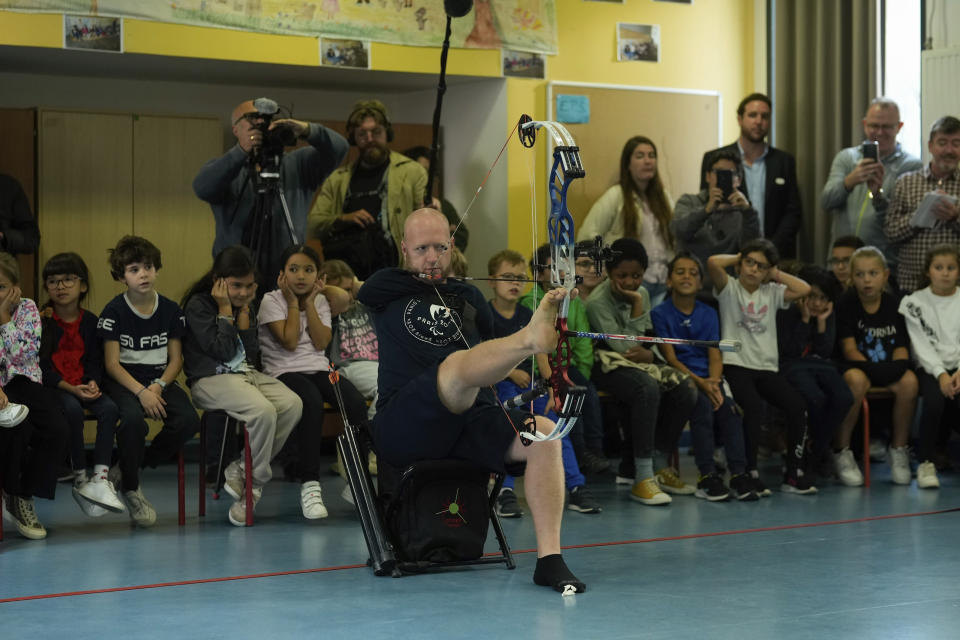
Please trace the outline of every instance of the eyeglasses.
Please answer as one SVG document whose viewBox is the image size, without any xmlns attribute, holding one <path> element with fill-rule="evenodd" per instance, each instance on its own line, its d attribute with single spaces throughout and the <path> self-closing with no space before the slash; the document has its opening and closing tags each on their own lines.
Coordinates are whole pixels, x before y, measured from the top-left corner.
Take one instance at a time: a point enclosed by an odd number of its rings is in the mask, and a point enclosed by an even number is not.
<svg viewBox="0 0 960 640">
<path fill-rule="evenodd" d="M 62 278 L 49 278 L 45 280 L 46 287 L 49 289 L 59 288 L 61 286 L 66 289 L 71 289 L 76 285 L 80 278 L 76 276 L 69 276 Z"/>
<path fill-rule="evenodd" d="M 385 129 L 382 127 L 377 127 L 373 129 L 357 129 L 354 134 L 355 138 L 359 139 L 374 138 L 379 138 L 385 134 Z"/>
<path fill-rule="evenodd" d="M 838 266 L 842 265 L 849 264 L 850 260 L 850 257 L 843 258 L 837 257 L 833 257 L 827 260 L 829 266 Z"/>
<path fill-rule="evenodd" d="M 241 120 L 245 120 L 251 124 L 255 124 L 264 118 L 259 112 L 250 112 L 240 116 L 234 123 L 234 125 L 238 124 Z"/>
<path fill-rule="evenodd" d="M 757 261 L 750 257 L 744 257 L 743 260 L 743 264 L 748 267 L 756 267 L 760 271 L 766 271 L 770 269 L 772 265 L 766 263 L 762 263 Z"/>
<path fill-rule="evenodd" d="M 895 130 L 897 126 L 896 124 L 872 123 L 869 122 L 865 123 L 865 127 L 870 130 L 880 130 L 886 132 L 891 132 Z"/>
</svg>

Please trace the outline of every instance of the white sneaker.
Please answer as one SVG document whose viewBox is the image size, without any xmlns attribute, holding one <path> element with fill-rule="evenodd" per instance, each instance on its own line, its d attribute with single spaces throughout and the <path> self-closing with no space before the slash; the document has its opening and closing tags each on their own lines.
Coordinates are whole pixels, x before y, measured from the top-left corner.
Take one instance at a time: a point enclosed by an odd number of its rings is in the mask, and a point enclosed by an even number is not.
<svg viewBox="0 0 960 640">
<path fill-rule="evenodd" d="M 8 403 L 8 405 L 0 411 L 0 428 L 10 428 L 15 427 L 21 423 L 27 416 L 30 410 L 25 405 L 14 403 Z"/>
<path fill-rule="evenodd" d="M 918 465 L 917 472 L 917 484 L 918 488 L 939 488 L 940 485 L 934 462 L 924 461 Z"/>
<path fill-rule="evenodd" d="M 341 496 L 344 500 L 352 505 L 356 505 L 353 496 L 352 491 L 348 483 L 341 492 Z"/>
<path fill-rule="evenodd" d="M 245 498 L 236 501 L 230 508 L 228 512 L 228 520 L 235 526 L 241 527 L 246 526 L 246 501 Z M 254 487 L 252 490 L 253 505 L 255 510 L 256 505 L 259 501 L 262 495 L 262 487 Z"/>
<path fill-rule="evenodd" d="M 836 471 L 842 483 L 847 486 L 861 486 L 864 482 L 863 476 L 854 458 L 852 451 L 848 448 L 844 448 L 841 452 L 833 454 Z"/>
<path fill-rule="evenodd" d="M 145 497 L 142 491 L 142 487 L 138 487 L 136 491 L 127 491 L 123 494 L 126 501 L 132 522 L 138 526 L 146 528 L 155 525 L 157 516 L 155 510 Z"/>
<path fill-rule="evenodd" d="M 108 480 L 106 476 L 99 476 L 95 475 L 91 480 L 79 486 L 74 488 L 74 493 L 85 499 L 94 505 L 115 513 L 120 513 L 125 511 L 125 507 L 118 497 L 117 493 L 112 483 Z"/>
<path fill-rule="evenodd" d="M 892 482 L 899 485 L 909 485 L 911 481 L 911 471 L 909 461 L 909 450 L 907 446 L 896 448 L 890 446 L 888 456 L 890 462 Z"/>
<path fill-rule="evenodd" d="M 235 460 L 228 465 L 224 470 L 224 488 L 229 495 L 236 500 L 244 499 L 245 473 L 239 461 Z"/>
<path fill-rule="evenodd" d="M 100 517 L 106 514 L 107 510 L 102 507 L 87 500 L 83 497 L 79 489 L 84 485 L 75 485 L 72 489 L 72 496 L 85 515 L 92 517 Z"/>
<path fill-rule="evenodd" d="M 321 519 L 328 517 L 328 511 L 322 500 L 321 489 L 319 482 L 315 481 L 309 481 L 302 484 L 301 489 L 301 506 L 303 515 L 307 519 Z"/>
<path fill-rule="evenodd" d="M 887 448 L 883 441 L 879 440 L 870 440 L 870 457 L 873 462 L 887 462 Z"/>
</svg>

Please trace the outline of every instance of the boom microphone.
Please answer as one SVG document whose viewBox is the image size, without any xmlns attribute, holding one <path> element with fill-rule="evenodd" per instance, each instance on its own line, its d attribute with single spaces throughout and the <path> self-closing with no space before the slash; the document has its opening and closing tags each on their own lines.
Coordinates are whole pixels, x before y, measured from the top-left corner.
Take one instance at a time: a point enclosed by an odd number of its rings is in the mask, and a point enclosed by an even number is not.
<svg viewBox="0 0 960 640">
<path fill-rule="evenodd" d="M 465 16 L 472 8 L 473 4 L 473 0 L 444 0 L 444 10 L 447 15 L 453 18 L 457 18 Z"/>
</svg>

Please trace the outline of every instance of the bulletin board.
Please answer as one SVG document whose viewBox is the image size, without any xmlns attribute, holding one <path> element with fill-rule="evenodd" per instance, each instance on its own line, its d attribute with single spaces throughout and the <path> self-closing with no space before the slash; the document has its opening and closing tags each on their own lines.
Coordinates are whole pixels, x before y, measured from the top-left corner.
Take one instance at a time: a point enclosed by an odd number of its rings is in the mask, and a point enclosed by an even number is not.
<svg viewBox="0 0 960 640">
<path fill-rule="evenodd" d="M 589 99 L 589 121 L 583 124 L 563 123 L 578 143 L 586 178 L 573 181 L 568 189 L 568 205 L 577 225 L 584 219 L 595 201 L 607 189 L 618 182 L 620 155 L 625 141 L 636 135 L 643 135 L 654 141 L 658 151 L 658 169 L 666 190 L 674 203 L 682 194 L 699 192 L 701 160 L 704 152 L 726 144 L 721 138 L 722 101 L 719 92 L 663 88 L 566 82 L 550 82 L 547 88 L 547 120 L 557 120 L 557 95 L 584 96 Z"/>
</svg>

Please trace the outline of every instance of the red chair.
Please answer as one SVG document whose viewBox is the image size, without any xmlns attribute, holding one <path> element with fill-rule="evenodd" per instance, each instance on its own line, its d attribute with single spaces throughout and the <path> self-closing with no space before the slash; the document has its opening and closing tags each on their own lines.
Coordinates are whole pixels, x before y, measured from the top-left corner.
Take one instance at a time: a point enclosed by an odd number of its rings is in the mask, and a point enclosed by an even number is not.
<svg viewBox="0 0 960 640">
<path fill-rule="evenodd" d="M 218 500 L 222 482 L 223 457 L 226 438 L 232 427 L 235 434 L 242 432 L 244 445 L 245 491 L 246 513 L 246 526 L 253 526 L 253 506 L 252 455 L 249 442 L 249 435 L 245 424 L 220 411 L 205 412 L 201 421 L 200 436 L 199 469 L 199 495 L 198 516 L 205 517 L 205 494 L 206 486 L 205 471 L 207 436 L 206 426 L 208 417 L 221 416 L 225 419 L 224 435 L 221 445 L 221 451 L 218 464 L 217 483 L 212 495 L 213 499 Z M 183 450 L 178 453 L 178 524 L 182 527 L 185 523 L 185 488 Z"/>
</svg>

